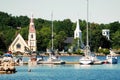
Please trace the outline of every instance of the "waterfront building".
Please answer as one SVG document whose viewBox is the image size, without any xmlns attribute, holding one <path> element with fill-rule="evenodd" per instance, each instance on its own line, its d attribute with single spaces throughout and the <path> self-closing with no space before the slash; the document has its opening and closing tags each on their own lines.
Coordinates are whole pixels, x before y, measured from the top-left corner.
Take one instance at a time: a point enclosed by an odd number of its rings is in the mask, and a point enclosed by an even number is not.
<svg viewBox="0 0 120 80">
<path fill-rule="evenodd" d="M 24 40 L 22 36 L 21 37 L 20 33 L 18 34 L 9 47 L 9 49 L 8 50 L 12 52 L 19 52 L 24 53 L 30 51 L 34 51 L 34 53 L 37 49 L 36 40 L 36 32 L 33 19 L 33 15 L 30 20 L 29 28 L 28 41 Z"/>
<path fill-rule="evenodd" d="M 102 31 L 102 35 L 106 37 L 107 37 L 108 40 L 110 40 L 109 34 L 110 36 L 109 32 L 110 34 L 110 30 L 108 29 L 103 29 Z"/>
</svg>

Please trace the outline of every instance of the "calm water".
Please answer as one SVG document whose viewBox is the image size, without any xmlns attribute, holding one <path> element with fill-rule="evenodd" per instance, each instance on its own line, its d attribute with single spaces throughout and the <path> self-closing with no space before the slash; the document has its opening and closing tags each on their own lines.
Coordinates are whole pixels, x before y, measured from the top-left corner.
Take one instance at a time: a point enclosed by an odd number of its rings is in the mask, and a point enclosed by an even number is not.
<svg viewBox="0 0 120 80">
<path fill-rule="evenodd" d="M 29 67 L 32 71 L 30 72 L 28 72 L 28 66 L 18 66 L 16 67 L 17 71 L 15 74 L 4 74 L 0 75 L 0 80 L 120 80 L 120 61 L 118 61 L 118 64 L 113 65 L 109 64 L 97 65 L 86 65 L 88 66 L 80 65 L 43 65 L 41 64 L 33 67 Z M 62 57 L 60 58 L 66 61 L 78 61 L 79 59 L 79 57 Z M 106 58 L 104 57 L 97 57 L 102 60 Z M 119 58 L 120 60 L 120 57 Z"/>
</svg>

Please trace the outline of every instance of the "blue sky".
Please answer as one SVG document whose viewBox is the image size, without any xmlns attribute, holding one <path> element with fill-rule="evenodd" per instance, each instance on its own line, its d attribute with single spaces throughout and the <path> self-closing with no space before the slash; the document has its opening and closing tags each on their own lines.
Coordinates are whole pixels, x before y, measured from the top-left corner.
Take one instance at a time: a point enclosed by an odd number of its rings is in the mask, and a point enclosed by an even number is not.
<svg viewBox="0 0 120 80">
<path fill-rule="evenodd" d="M 27 15 L 25 16 L 31 17 L 32 12 L 35 18 L 41 18 L 49 20 L 51 19 L 51 13 L 53 10 L 53 15 L 54 15 L 53 19 L 56 20 L 63 20 L 68 18 L 72 20 L 74 23 L 79 17 L 79 19 L 86 20 L 86 13 L 87 0 L 0 0 L 0 11 L 7 12 L 8 14 L 12 14 L 14 16 Z M 120 0 L 89 0 L 89 20 L 90 22 L 101 23 L 108 23 L 116 21 L 120 21 Z"/>
</svg>

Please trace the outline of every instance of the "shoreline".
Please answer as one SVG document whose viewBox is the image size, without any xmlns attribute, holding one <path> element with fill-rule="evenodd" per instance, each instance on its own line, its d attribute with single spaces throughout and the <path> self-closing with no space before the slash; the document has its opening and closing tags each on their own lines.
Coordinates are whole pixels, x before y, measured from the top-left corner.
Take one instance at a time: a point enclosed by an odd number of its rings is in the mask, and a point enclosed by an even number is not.
<svg viewBox="0 0 120 80">
<path fill-rule="evenodd" d="M 84 55 L 76 54 L 72 54 L 74 53 L 70 54 L 66 53 L 63 53 L 59 54 L 55 54 L 58 56 L 82 56 Z M 26 55 L 26 54 L 21 56 L 25 57 L 38 56 L 36 54 L 28 55 Z M 43 56 L 44 57 L 49 56 L 49 54 L 43 53 L 38 55 L 39 56 Z M 104 54 L 95 54 L 95 56 L 107 56 Z M 115 56 L 120 56 L 120 54 L 116 54 Z M 109 55 L 109 54 L 108 53 L 108 55 Z M 14 56 L 15 56 L 15 55 L 14 54 Z M 16 56 L 17 56 L 17 55 L 16 54 Z"/>
</svg>

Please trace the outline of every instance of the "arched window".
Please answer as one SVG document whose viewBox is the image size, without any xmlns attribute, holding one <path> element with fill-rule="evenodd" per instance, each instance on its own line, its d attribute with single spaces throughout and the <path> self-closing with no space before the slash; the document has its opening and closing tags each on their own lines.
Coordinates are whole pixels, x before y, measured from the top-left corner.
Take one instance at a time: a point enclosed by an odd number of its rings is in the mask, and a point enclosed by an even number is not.
<svg viewBox="0 0 120 80">
<path fill-rule="evenodd" d="M 20 49 L 21 47 L 22 46 L 18 43 L 16 46 L 17 49 Z"/>
<path fill-rule="evenodd" d="M 33 34 L 31 34 L 31 38 L 33 38 Z"/>
</svg>

